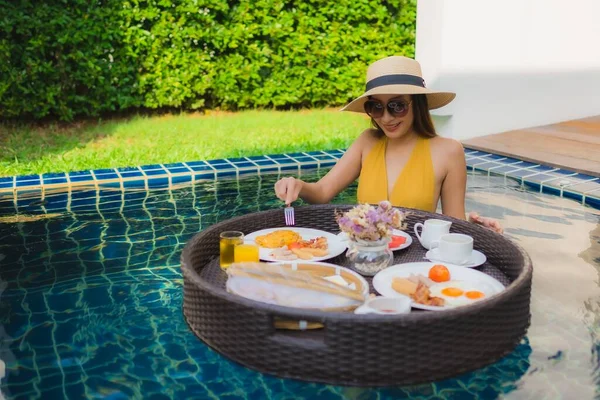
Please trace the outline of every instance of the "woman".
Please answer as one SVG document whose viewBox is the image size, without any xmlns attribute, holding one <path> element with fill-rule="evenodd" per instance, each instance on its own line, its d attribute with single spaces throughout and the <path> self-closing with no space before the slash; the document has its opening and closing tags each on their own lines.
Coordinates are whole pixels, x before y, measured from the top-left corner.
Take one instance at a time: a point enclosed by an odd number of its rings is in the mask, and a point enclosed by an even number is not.
<svg viewBox="0 0 600 400">
<path fill-rule="evenodd" d="M 435 212 L 440 199 L 443 214 L 465 220 L 466 164 L 462 145 L 456 140 L 441 137 L 436 134 L 429 110 L 441 107 L 451 102 L 456 97 L 454 93 L 433 91 L 426 88 L 422 78 L 420 64 L 411 58 L 395 56 L 379 60 L 369 66 L 365 93 L 344 107 L 342 111 L 364 112 L 371 117 L 374 128 L 365 130 L 330 171 L 316 183 L 310 183 L 291 177 L 281 179 L 275 185 L 275 191 L 278 198 L 290 204 L 299 197 L 310 203 L 327 203 L 358 178 L 357 200 L 361 203 L 377 203 L 382 200 L 389 200 L 393 205 Z M 470 220 L 502 233 L 502 228 L 497 221 L 470 213 Z"/>
</svg>

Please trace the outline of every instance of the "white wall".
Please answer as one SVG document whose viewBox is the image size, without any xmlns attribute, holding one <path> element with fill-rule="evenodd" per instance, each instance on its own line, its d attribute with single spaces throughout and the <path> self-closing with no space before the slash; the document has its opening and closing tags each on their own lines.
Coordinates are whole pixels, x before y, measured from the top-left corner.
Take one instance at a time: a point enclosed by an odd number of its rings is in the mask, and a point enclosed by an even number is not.
<svg viewBox="0 0 600 400">
<path fill-rule="evenodd" d="M 421 64 L 427 87 L 457 92 L 457 97 L 450 105 L 432 112 L 440 135 L 462 139 L 596 115 L 600 115 L 600 0 L 418 0 L 417 14 L 416 58 Z"/>
</svg>

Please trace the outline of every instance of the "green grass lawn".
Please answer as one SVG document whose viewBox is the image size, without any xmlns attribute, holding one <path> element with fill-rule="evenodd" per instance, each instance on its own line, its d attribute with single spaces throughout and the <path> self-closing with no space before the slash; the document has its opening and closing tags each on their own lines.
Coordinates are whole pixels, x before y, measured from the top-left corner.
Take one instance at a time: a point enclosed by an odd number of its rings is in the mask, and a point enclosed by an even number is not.
<svg viewBox="0 0 600 400">
<path fill-rule="evenodd" d="M 69 125 L 50 124 L 42 126 L 0 125 L 0 176 L 22 175 L 163 163 L 190 161 L 300 151 L 325 150 L 347 147 L 369 124 L 369 120 L 363 115 L 332 110 L 305 110 L 301 111 L 246 111 L 237 113 L 189 114 L 149 117 L 142 116 L 91 123 L 76 123 Z"/>
</svg>

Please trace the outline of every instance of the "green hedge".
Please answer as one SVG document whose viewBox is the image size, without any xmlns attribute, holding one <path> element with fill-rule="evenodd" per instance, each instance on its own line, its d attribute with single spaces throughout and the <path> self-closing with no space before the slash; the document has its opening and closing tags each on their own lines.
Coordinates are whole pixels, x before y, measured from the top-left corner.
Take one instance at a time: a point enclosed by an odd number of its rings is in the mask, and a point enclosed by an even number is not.
<svg viewBox="0 0 600 400">
<path fill-rule="evenodd" d="M 187 110 L 207 108 L 237 109 L 260 107 L 279 108 L 341 105 L 363 91 L 365 65 L 381 57 L 396 54 L 414 56 L 416 0 L 345 0 L 329 1 L 311 0 L 289 1 L 261 0 L 234 1 L 198 0 L 152 0 L 142 1 L 104 0 L 0 1 L 0 118 L 35 118 L 50 117 L 68 120 L 78 116 L 94 116 L 108 112 L 139 108 L 156 109 L 173 108 Z"/>
</svg>

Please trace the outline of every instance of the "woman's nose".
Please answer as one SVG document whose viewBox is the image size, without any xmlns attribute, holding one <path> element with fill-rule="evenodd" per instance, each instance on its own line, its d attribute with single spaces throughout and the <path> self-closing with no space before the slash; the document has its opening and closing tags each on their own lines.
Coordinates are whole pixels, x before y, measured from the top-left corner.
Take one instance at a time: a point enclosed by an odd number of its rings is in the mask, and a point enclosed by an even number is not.
<svg viewBox="0 0 600 400">
<path fill-rule="evenodd" d="M 392 116 L 387 107 L 385 107 L 384 112 L 381 118 L 382 122 L 386 122 L 391 121 L 394 119 L 394 116 Z"/>
</svg>

